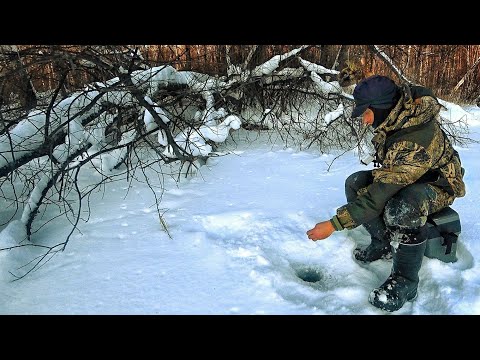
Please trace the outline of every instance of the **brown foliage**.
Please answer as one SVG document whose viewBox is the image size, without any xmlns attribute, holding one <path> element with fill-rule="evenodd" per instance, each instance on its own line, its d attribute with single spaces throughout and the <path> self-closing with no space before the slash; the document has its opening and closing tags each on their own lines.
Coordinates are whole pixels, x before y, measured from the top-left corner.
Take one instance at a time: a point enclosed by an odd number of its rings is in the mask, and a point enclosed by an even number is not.
<svg viewBox="0 0 480 360">
<path fill-rule="evenodd" d="M 130 46 L 43 45 L 18 45 L 18 53 L 3 54 L 0 58 L 0 85 L 3 103 L 25 98 L 25 71 L 37 93 L 55 89 L 64 77 L 61 96 L 80 88 L 87 83 L 95 81 L 104 81 L 114 76 L 111 66 L 113 62 L 118 63 L 120 57 L 128 68 L 130 59 L 127 55 L 134 47 Z M 453 101 L 472 102 L 480 96 L 480 65 L 473 66 L 480 57 L 480 45 L 388 45 L 380 47 L 393 61 L 406 77 L 415 82 L 432 88 L 438 96 Z M 140 49 L 146 65 L 153 66 L 164 64 L 171 64 L 179 70 L 190 70 L 215 75 L 225 75 L 227 70 L 226 45 L 145 45 L 135 47 Z M 364 45 L 317 45 L 311 47 L 301 54 L 304 59 L 332 68 L 343 71 L 341 75 L 348 85 L 357 81 L 368 74 L 383 74 L 395 77 L 391 70 Z M 258 45 L 246 69 L 251 69 L 274 56 L 291 50 L 299 45 Z M 231 64 L 241 64 L 246 60 L 252 45 L 231 45 L 229 52 Z M 24 69 L 11 65 L 15 56 L 21 59 Z M 281 67 L 297 67 L 294 57 Z M 465 75 L 465 80 L 454 91 L 455 87 Z"/>
</svg>

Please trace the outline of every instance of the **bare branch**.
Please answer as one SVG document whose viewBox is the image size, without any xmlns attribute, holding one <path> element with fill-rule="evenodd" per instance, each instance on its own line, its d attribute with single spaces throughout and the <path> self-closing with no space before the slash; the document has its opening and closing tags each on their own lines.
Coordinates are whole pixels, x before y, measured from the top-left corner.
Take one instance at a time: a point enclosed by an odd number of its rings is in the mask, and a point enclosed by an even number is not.
<svg viewBox="0 0 480 360">
<path fill-rule="evenodd" d="M 457 84 L 453 89 L 454 92 L 457 91 L 464 82 L 468 75 L 470 75 L 480 63 L 480 57 L 476 59 L 476 60 L 472 66 L 465 74 L 460 80 Z"/>
<path fill-rule="evenodd" d="M 396 66 L 387 54 L 381 50 L 380 49 L 377 45 L 368 45 L 368 48 L 384 62 L 399 78 L 402 82 L 412 85 L 416 85 L 415 84 L 404 76 L 402 71 Z"/>
</svg>

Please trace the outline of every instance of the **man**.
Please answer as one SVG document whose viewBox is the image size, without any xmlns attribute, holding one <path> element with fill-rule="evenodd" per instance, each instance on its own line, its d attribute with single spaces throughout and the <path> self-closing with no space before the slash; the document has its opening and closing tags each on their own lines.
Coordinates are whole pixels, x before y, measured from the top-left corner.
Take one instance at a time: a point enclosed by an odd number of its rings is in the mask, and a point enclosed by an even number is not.
<svg viewBox="0 0 480 360">
<path fill-rule="evenodd" d="M 356 249 L 354 255 L 357 260 L 368 263 L 392 254 L 393 262 L 391 273 L 385 282 L 369 294 L 369 302 L 376 307 L 388 311 L 395 311 L 401 308 L 405 302 L 414 300 L 417 294 L 418 276 L 426 246 L 427 234 L 426 217 L 452 204 L 455 198 L 466 195 L 460 159 L 438 122 L 441 106 L 431 90 L 420 86 L 398 86 L 388 77 L 376 75 L 367 78 L 358 83 L 353 92 L 355 103 L 352 118 L 362 116 L 363 123 L 374 128 L 373 144 L 375 148 L 375 162 L 379 167 L 369 171 L 360 171 L 349 176 L 344 184 L 348 204 L 339 207 L 332 219 L 318 223 L 314 228 L 307 231 L 308 238 L 314 241 L 326 239 L 336 230 L 351 229 L 363 224 L 371 236 L 371 244 L 365 249 Z"/>
</svg>

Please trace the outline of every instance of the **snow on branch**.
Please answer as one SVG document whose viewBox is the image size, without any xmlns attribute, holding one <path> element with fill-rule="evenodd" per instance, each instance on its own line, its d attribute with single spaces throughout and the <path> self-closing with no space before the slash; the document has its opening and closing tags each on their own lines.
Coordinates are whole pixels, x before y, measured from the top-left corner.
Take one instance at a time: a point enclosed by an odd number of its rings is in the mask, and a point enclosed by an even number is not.
<svg viewBox="0 0 480 360">
<path fill-rule="evenodd" d="M 340 103 L 337 108 L 337 109 L 333 111 L 328 113 L 324 116 L 324 120 L 326 124 L 327 125 L 341 116 L 344 112 L 344 105 Z"/>
<path fill-rule="evenodd" d="M 27 157 L 34 153 L 44 146 L 47 142 L 45 138 L 45 128 L 47 121 L 47 112 L 44 110 L 33 110 L 10 131 L 0 137 L 0 176 L 6 175 L 12 168 L 12 163 L 21 162 L 22 158 Z M 102 111 L 100 104 L 98 103 L 99 93 L 95 91 L 86 91 L 88 92 L 76 93 L 54 105 L 48 119 L 48 132 L 49 136 L 54 136 L 62 132 L 66 132 L 68 124 L 71 119 L 81 123 L 89 119 L 92 114 L 100 114 Z"/>
<path fill-rule="evenodd" d="M 251 75 L 256 76 L 269 75 L 278 68 L 280 61 L 284 60 L 295 55 L 307 47 L 309 45 L 304 45 L 299 48 L 297 48 L 286 53 L 281 55 L 277 55 L 273 57 L 264 63 L 258 66 L 252 71 Z"/>
<path fill-rule="evenodd" d="M 177 71 L 171 66 L 165 65 L 166 66 L 155 67 L 145 70 L 139 70 L 132 72 L 131 77 L 132 83 L 140 90 L 144 92 L 146 96 L 153 97 L 156 92 L 161 88 L 165 88 L 170 85 L 179 85 L 183 84 L 183 78 L 179 76 Z"/>
<path fill-rule="evenodd" d="M 305 68 L 305 70 L 314 72 L 318 74 L 323 74 L 338 75 L 340 72 L 336 70 L 332 70 L 324 67 L 320 65 L 310 62 L 299 57 L 300 64 Z"/>
<path fill-rule="evenodd" d="M 343 90 L 337 81 L 329 82 L 324 81 L 316 72 L 311 72 L 311 78 L 315 85 L 318 93 L 324 96 L 329 96 L 329 94 L 341 94 Z"/>
<path fill-rule="evenodd" d="M 116 77 L 103 83 L 99 82 L 87 85 L 83 91 L 77 92 L 54 104 L 47 118 L 47 111 L 40 109 L 33 110 L 9 132 L 0 136 L 0 176 L 5 175 L 15 168 L 14 163 L 22 164 L 22 158 L 28 158 L 50 141 L 45 138 L 46 131 L 45 127 L 48 123 L 48 135 L 67 133 L 66 143 L 80 143 L 89 137 L 84 128 L 87 124 L 92 122 L 108 108 L 113 106 L 118 108 L 138 106 L 138 100 L 132 96 L 131 89 L 119 87 L 120 79 Z M 144 70 L 133 71 L 131 75 L 131 84 L 146 96 L 151 97 L 161 88 L 171 85 L 186 85 L 190 87 L 205 99 L 207 112 L 213 108 L 213 90 L 226 84 L 208 77 L 208 75 L 190 72 L 177 72 L 172 66 L 162 66 Z M 166 116 L 165 113 L 159 113 L 160 117 Z M 97 129 L 97 135 L 99 134 L 101 129 Z M 59 151 L 54 155 L 59 156 Z M 207 121 L 210 116 L 206 116 Z"/>
<path fill-rule="evenodd" d="M 219 143 L 224 142 L 228 136 L 231 129 L 238 130 L 242 123 L 240 118 L 235 115 L 229 115 L 219 124 L 215 126 L 213 125 L 203 125 L 197 130 L 183 131 L 174 138 L 176 144 L 182 149 L 193 156 L 208 156 L 212 151 L 212 146 L 205 141 L 210 140 Z M 171 145 L 168 145 L 163 153 L 166 157 L 175 158 L 176 156 Z"/>
<path fill-rule="evenodd" d="M 53 187 L 59 177 L 69 165 L 70 161 L 87 150 L 92 144 L 87 143 L 80 147 L 76 147 L 76 151 L 70 151 L 68 156 L 60 166 L 53 165 L 51 172 L 45 172 L 42 176 L 40 180 L 36 183 L 34 188 L 31 192 L 22 214 L 21 221 L 25 226 L 28 239 L 30 240 L 32 223 L 39 208 L 47 194 L 48 190 Z"/>
<path fill-rule="evenodd" d="M 230 129 L 237 130 L 239 129 L 242 123 L 240 118 L 235 115 L 228 115 L 219 125 L 215 126 L 204 125 L 199 128 L 199 132 L 203 138 L 213 141 L 217 143 L 220 143 L 225 141 L 229 134 Z"/>
</svg>

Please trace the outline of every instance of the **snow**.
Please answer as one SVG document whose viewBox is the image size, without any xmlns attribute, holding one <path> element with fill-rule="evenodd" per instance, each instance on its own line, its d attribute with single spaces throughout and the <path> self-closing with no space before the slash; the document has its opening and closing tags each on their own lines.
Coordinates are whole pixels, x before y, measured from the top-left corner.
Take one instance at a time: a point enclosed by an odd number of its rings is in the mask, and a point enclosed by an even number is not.
<svg viewBox="0 0 480 360">
<path fill-rule="evenodd" d="M 102 172 L 107 173 L 111 172 L 114 168 L 121 160 L 125 158 L 128 150 L 126 146 L 121 147 L 121 145 L 125 145 L 131 143 L 135 138 L 137 134 L 136 130 L 133 129 L 124 133 L 123 133 L 121 138 L 118 144 L 119 147 L 115 149 L 110 152 L 104 153 L 100 155 L 100 165 Z"/>
<path fill-rule="evenodd" d="M 345 201 L 343 190 L 346 177 L 355 171 L 373 168 L 360 164 L 354 152 L 336 158 L 338 154 L 321 154 L 314 149 L 302 151 L 284 146 L 282 140 L 272 131 L 257 133 L 240 129 L 231 133 L 219 151 L 219 156 L 210 159 L 194 176 L 176 182 L 167 172 L 146 172 L 144 180 L 138 172 L 133 179 L 109 182 L 100 192 L 92 193 L 89 200 L 90 213 L 89 222 L 79 222 L 79 231 L 73 233 L 64 251 L 58 253 L 36 271 L 17 281 L 10 273 L 19 274 L 25 264 L 46 250 L 40 247 L 22 247 L 0 252 L 0 314 L 329 314 L 388 314 L 368 304 L 368 296 L 371 290 L 384 282 L 390 272 L 391 260 L 379 260 L 367 265 L 357 263 L 351 254 L 357 244 L 366 245 L 370 239 L 363 227 L 334 233 L 329 239 L 315 242 L 308 240 L 305 232 L 318 222 L 330 218 Z M 458 262 L 450 263 L 424 257 L 417 299 L 391 315 L 414 314 L 480 314 L 480 264 L 474 260 L 480 255 L 480 222 L 476 216 L 480 195 L 480 182 L 475 170 L 480 166 L 480 144 L 457 147 L 466 171 L 467 195 L 455 201 L 452 207 L 461 215 L 462 230 L 457 249 Z M 40 228 L 33 236 L 37 245 L 53 244 L 63 242 L 71 228 L 68 219 L 60 217 Z M 18 245 L 17 240 L 25 236 L 24 227 L 18 219 L 0 227 L 0 248 Z M 480 108 L 465 107 L 472 137 L 479 140 Z M 149 183 L 161 201 L 159 205 L 171 237 L 162 228 Z M 12 211 L 0 202 L 0 219 L 6 224 Z M 90 183 L 92 172 L 83 170 L 79 176 L 82 183 Z M 462 116 L 459 109 L 450 108 L 450 117 Z"/>
<path fill-rule="evenodd" d="M 168 124 L 170 121 L 163 109 L 162 109 L 154 102 L 147 96 L 145 96 L 145 100 L 149 103 L 160 118 L 163 122 L 163 123 Z M 147 132 L 152 130 L 158 127 L 155 123 L 154 117 L 153 116 L 148 109 L 145 109 L 143 120 L 146 127 Z"/>
</svg>

